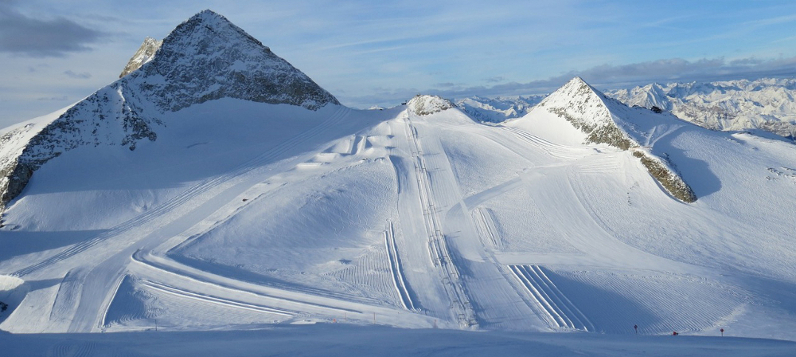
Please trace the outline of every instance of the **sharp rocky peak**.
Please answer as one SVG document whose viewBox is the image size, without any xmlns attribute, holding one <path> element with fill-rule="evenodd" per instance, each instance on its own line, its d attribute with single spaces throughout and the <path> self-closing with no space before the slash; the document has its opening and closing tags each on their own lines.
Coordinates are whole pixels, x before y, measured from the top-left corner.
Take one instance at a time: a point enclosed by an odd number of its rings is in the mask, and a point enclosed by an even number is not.
<svg viewBox="0 0 796 357">
<path fill-rule="evenodd" d="M 195 15 L 175 28 L 154 51 L 148 43 L 157 41 L 147 39 L 133 58 L 141 57 L 137 64 L 133 64 L 128 74 L 76 104 L 55 120 L 33 129 L 37 133 L 0 154 L 0 211 L 23 190 L 32 174 L 48 161 L 67 151 L 83 146 L 118 145 L 134 150 L 141 140 L 157 140 L 157 133 L 164 124 L 163 114 L 215 99 L 232 98 L 263 103 L 296 105 L 315 110 L 328 104 L 339 104 L 336 98 L 315 83 L 310 78 L 283 59 L 272 53 L 270 49 L 222 16 L 209 9 Z"/>
<path fill-rule="evenodd" d="M 302 106 L 314 110 L 328 104 L 339 104 L 337 99 L 288 62 L 273 53 L 270 49 L 222 16 L 210 10 L 205 10 L 195 15 L 175 28 L 164 40 L 154 59 L 131 76 L 131 83 L 140 86 L 143 92 L 153 92 L 155 101 L 161 109 L 175 111 L 194 104 L 225 97 L 275 104 L 289 104 Z"/>
</svg>

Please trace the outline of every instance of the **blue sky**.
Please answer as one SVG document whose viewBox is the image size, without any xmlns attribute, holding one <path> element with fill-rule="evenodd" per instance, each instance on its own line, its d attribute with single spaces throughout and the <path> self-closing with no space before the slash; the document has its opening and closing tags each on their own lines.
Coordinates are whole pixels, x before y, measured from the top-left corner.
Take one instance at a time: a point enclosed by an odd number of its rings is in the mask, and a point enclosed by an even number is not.
<svg viewBox="0 0 796 357">
<path fill-rule="evenodd" d="M 432 93 L 454 98 L 479 94 L 485 96 L 538 94 L 549 92 L 577 74 L 599 88 L 617 88 L 652 82 L 717 80 L 769 76 L 796 77 L 796 1 L 585 1 L 569 0 L 547 1 L 404 1 L 379 2 L 369 1 L 120 1 L 74 0 L 70 1 L 0 0 L 0 126 L 38 116 L 71 104 L 113 81 L 147 35 L 161 39 L 181 22 L 207 7 L 227 17 L 338 97 L 342 103 L 353 107 L 392 106 L 418 93 Z"/>
</svg>

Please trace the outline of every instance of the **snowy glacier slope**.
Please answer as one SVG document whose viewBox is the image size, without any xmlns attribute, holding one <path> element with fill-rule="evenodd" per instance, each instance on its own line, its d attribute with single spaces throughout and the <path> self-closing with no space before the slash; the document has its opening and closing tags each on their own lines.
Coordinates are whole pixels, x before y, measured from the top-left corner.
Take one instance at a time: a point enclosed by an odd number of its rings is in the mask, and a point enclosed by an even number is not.
<svg viewBox="0 0 796 357">
<path fill-rule="evenodd" d="M 61 333 L 159 331 L 191 331 L 185 341 L 204 338 L 196 331 L 261 329 L 286 324 L 339 323 L 419 329 L 435 328 L 494 331 L 496 339 L 516 339 L 516 332 L 578 332 L 584 347 L 600 349 L 590 336 L 603 335 L 610 345 L 637 332 L 642 335 L 719 335 L 796 340 L 796 244 L 791 216 L 796 209 L 796 148 L 790 142 L 737 133 L 711 131 L 668 115 L 623 105 L 576 78 L 523 116 L 500 125 L 482 125 L 445 99 L 419 95 L 403 106 L 382 110 L 353 110 L 330 101 L 317 108 L 292 99 L 282 104 L 221 94 L 165 110 L 150 102 L 144 110 L 158 120 L 156 140 L 137 140 L 135 148 L 104 142 L 65 149 L 37 169 L 19 196 L 8 204 L 0 231 L 0 300 L 10 304 L 0 315 L 0 329 L 16 333 Z M 679 200 L 643 159 L 656 160 L 690 187 L 697 201 Z M 146 81 L 164 57 L 160 51 L 150 62 L 98 93 L 112 92 L 127 81 Z M 6 131 L 18 144 L 2 147 L 13 156 L 36 131 L 24 125 Z M 82 131 L 58 138 L 124 138 L 125 131 L 108 124 L 93 137 Z M 193 18 L 241 35 L 216 15 L 204 12 Z M 182 31 L 189 44 L 205 43 L 205 37 Z M 415 334 L 397 328 L 377 337 Z M 766 342 L 777 353 L 792 346 Z M 186 44 L 168 40 L 159 51 Z M 40 120 L 44 123 L 66 118 L 58 113 Z M 183 81 L 162 86 L 182 91 Z M 732 339 L 742 349 L 755 344 Z M 249 335 L 237 335 L 250 347 Z M 24 339 L 9 336 L 12 346 Z"/>
</svg>

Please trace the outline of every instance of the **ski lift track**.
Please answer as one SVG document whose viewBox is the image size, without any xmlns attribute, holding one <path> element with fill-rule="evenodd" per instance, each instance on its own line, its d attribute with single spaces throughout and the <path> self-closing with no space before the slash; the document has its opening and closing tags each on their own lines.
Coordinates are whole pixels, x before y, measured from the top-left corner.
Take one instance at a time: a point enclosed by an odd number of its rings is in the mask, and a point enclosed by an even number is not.
<svg viewBox="0 0 796 357">
<path fill-rule="evenodd" d="M 433 266 L 441 268 L 443 276 L 443 287 L 447 295 L 451 300 L 451 308 L 460 326 L 464 328 L 477 328 L 478 324 L 474 310 L 464 287 L 459 271 L 452 259 L 442 229 L 441 221 L 438 216 L 438 209 L 434 201 L 428 170 L 423 155 L 423 149 L 418 137 L 417 128 L 413 126 L 408 109 L 405 119 L 406 129 L 406 134 L 412 153 L 421 204 L 424 211 L 424 218 L 426 229 L 429 235 L 428 246 L 430 258 Z"/>
</svg>

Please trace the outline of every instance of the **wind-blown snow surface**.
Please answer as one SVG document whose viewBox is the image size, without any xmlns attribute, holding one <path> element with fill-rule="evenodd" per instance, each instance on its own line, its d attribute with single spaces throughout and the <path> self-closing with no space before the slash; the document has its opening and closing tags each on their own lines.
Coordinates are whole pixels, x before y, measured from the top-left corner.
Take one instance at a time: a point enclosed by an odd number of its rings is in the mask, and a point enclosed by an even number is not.
<svg viewBox="0 0 796 357">
<path fill-rule="evenodd" d="M 585 134 L 552 112 L 536 111 L 508 126 L 482 126 L 455 108 L 421 116 L 402 107 L 380 111 L 360 111 L 330 104 L 314 112 L 297 106 L 258 103 L 229 98 L 209 101 L 166 114 L 157 142 L 142 141 L 134 152 L 122 147 L 84 147 L 66 152 L 38 170 L 21 197 L 10 204 L 0 236 L 0 273 L 21 277 L 24 299 L 12 305 L 0 328 L 14 332 L 90 332 L 109 331 L 238 329 L 275 323 L 340 322 L 419 328 L 454 328 L 537 331 L 585 331 L 608 334 L 632 334 L 635 323 L 643 335 L 672 334 L 717 335 L 720 327 L 732 336 L 796 339 L 796 269 L 791 217 L 796 205 L 796 149 L 789 143 L 749 135 L 714 132 L 671 118 L 637 115 L 627 126 L 657 154 L 665 153 L 700 198 L 695 204 L 683 204 L 668 196 L 632 154 L 604 144 L 582 144 Z"/>
</svg>

